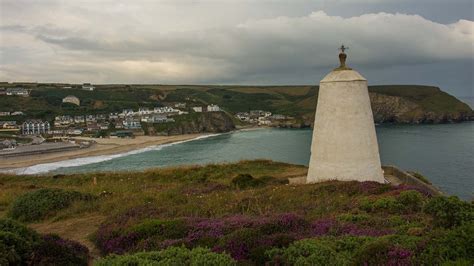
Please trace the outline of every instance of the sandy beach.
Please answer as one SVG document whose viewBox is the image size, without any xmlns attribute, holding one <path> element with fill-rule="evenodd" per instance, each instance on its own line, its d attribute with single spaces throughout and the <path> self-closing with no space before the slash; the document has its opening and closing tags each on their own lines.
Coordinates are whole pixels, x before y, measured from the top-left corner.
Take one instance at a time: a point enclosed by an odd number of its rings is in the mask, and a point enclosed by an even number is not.
<svg viewBox="0 0 474 266">
<path fill-rule="evenodd" d="M 72 159 L 92 156 L 117 154 L 139 149 L 155 145 L 165 144 L 182 141 L 193 139 L 202 136 L 209 135 L 207 134 L 186 134 L 188 135 L 165 136 L 138 136 L 132 139 L 108 138 L 103 139 L 78 137 L 77 139 L 92 140 L 96 142 L 92 147 L 76 150 L 43 154 L 39 155 L 21 156 L 3 159 L 0 160 L 0 170 L 4 170 L 27 167 L 39 164 L 48 163 Z"/>
</svg>

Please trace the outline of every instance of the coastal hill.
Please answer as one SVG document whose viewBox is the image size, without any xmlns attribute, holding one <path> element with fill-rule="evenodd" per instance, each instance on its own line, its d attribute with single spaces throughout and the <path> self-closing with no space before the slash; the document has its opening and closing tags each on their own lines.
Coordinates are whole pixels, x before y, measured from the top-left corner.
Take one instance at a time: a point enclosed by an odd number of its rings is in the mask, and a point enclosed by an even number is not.
<svg viewBox="0 0 474 266">
<path fill-rule="evenodd" d="M 233 86 L 161 85 L 97 85 L 94 91 L 81 90 L 79 85 L 75 86 L 61 86 L 57 84 L 34 84 L 16 85 L 31 88 L 31 97 L 0 97 L 1 111 L 24 111 L 26 117 L 33 117 L 45 119 L 53 119 L 55 115 L 65 114 L 76 115 L 95 113 L 121 112 L 124 108 L 153 107 L 175 102 L 184 102 L 189 105 L 208 104 L 217 104 L 232 116 L 239 112 L 247 112 L 251 110 L 265 110 L 274 113 L 295 117 L 289 125 L 298 127 L 310 125 L 314 119 L 314 112 L 317 102 L 318 86 Z M 444 123 L 465 121 L 474 119 L 473 110 L 466 104 L 436 87 L 413 85 L 389 85 L 385 86 L 369 86 L 370 95 L 375 122 L 380 123 L 390 122 L 397 123 Z M 80 99 L 81 106 L 61 102 L 67 95 L 73 95 Z M 21 121 L 21 117 L 11 118 Z"/>
<path fill-rule="evenodd" d="M 367 182 L 345 182 L 335 181 L 304 185 L 289 184 L 289 180 L 306 175 L 307 168 L 303 166 L 259 160 L 227 164 L 157 169 L 139 172 L 30 176 L 0 174 L 0 264 L 5 265 L 107 265 L 148 265 L 160 262 L 167 265 L 472 265 L 474 261 L 474 205 L 454 197 L 435 195 L 424 186 L 402 184 L 396 185 Z M 420 182 L 429 182 L 426 178 L 416 175 Z"/>
</svg>

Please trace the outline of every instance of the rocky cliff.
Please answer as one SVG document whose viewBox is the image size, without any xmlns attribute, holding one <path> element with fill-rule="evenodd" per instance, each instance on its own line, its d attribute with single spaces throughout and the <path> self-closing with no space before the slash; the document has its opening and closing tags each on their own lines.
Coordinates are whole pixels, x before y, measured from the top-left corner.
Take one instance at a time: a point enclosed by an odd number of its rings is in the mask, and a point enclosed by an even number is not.
<svg viewBox="0 0 474 266">
<path fill-rule="evenodd" d="M 423 123 L 449 123 L 467 121 L 474 118 L 472 109 L 466 104 L 435 87 L 419 87 L 405 88 L 401 86 L 395 88 L 387 86 L 370 87 L 370 97 L 375 123 L 382 123 L 390 122 L 395 123 L 412 123 L 416 124 Z"/>
<path fill-rule="evenodd" d="M 182 134 L 205 133 L 217 133 L 228 132 L 235 129 L 235 125 L 230 116 L 223 112 L 206 112 L 202 113 L 192 113 L 187 115 L 175 116 L 176 122 L 163 124 L 156 124 L 152 127 L 148 127 L 148 135 L 178 135 Z"/>
</svg>

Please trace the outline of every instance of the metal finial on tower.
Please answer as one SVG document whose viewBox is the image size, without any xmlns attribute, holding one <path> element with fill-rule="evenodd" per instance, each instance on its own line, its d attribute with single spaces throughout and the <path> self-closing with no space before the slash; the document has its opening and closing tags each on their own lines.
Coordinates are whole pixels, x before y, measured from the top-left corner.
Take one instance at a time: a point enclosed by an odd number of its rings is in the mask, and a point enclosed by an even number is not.
<svg viewBox="0 0 474 266">
<path fill-rule="evenodd" d="M 350 49 L 342 44 L 340 48 L 339 46 L 339 51 L 340 49 L 341 53 L 339 53 L 339 56 L 340 66 L 334 70 L 351 70 L 351 68 L 347 67 L 346 64 L 346 60 L 347 56 L 344 51 Z"/>
</svg>

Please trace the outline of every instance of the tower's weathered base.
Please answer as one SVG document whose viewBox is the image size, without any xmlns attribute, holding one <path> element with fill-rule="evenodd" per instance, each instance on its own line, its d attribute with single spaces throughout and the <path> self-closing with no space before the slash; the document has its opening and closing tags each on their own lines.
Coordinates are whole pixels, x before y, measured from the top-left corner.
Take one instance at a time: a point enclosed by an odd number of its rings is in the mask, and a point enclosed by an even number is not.
<svg viewBox="0 0 474 266">
<path fill-rule="evenodd" d="M 330 180 L 348 180 L 384 182 L 373 118 L 368 91 L 366 79 L 357 72 L 352 70 L 340 70 L 329 73 L 320 83 L 318 101 L 313 134 L 307 183 L 313 183 Z"/>
</svg>

